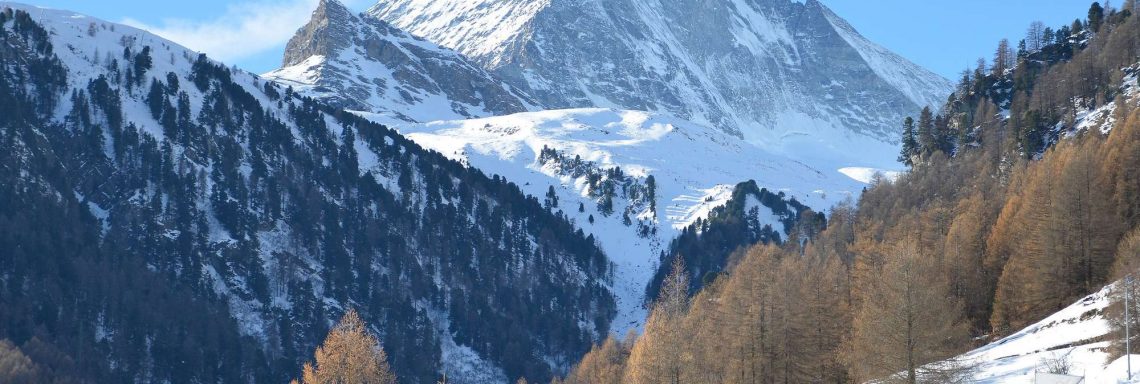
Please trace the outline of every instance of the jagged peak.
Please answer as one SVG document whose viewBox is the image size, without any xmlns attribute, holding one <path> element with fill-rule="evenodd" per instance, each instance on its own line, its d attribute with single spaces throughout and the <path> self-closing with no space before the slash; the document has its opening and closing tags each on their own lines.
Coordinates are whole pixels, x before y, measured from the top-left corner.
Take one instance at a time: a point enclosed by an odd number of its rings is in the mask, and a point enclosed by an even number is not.
<svg viewBox="0 0 1140 384">
<path fill-rule="evenodd" d="M 292 85 L 339 108 L 376 112 L 401 122 L 465 118 L 514 113 L 526 111 L 536 104 L 525 92 L 513 88 L 457 52 L 419 38 L 368 14 L 355 14 L 337 0 L 319 1 L 311 20 L 297 32 L 286 48 L 283 68 L 267 73 L 264 77 Z"/>
<path fill-rule="evenodd" d="M 348 7 L 339 0 L 320 0 L 316 12 L 317 13 L 324 11 L 326 12 L 330 10 L 336 12 L 349 12 Z"/>
<path fill-rule="evenodd" d="M 352 43 L 358 18 L 348 7 L 338 0 L 320 0 L 309 22 L 298 30 L 292 39 L 287 44 L 283 62 L 284 67 L 297 64 L 315 55 L 327 55 L 345 48 Z"/>
<path fill-rule="evenodd" d="M 320 0 L 317 7 L 314 11 L 310 20 L 309 25 L 315 24 L 328 27 L 335 27 L 339 24 L 350 24 L 355 22 L 357 17 L 345 4 L 338 0 Z"/>
</svg>

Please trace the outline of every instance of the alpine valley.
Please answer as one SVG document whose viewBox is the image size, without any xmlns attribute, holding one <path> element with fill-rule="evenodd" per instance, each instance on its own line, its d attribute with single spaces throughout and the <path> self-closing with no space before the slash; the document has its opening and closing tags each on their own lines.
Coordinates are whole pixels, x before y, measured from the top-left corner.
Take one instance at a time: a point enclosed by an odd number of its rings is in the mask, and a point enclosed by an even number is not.
<svg viewBox="0 0 1140 384">
<path fill-rule="evenodd" d="M 897 171 L 898 120 L 929 105 L 941 105 L 953 84 L 867 41 L 836 15 L 816 1 L 729 2 L 713 8 L 699 2 L 616 1 L 384 1 L 359 16 L 334 0 L 325 0 L 287 47 L 283 68 L 265 75 L 316 99 L 339 105 L 343 99 L 360 101 L 346 107 L 371 120 L 388 124 L 423 146 L 488 173 L 503 175 L 532 196 L 550 196 L 560 204 L 553 206 L 594 237 L 616 266 L 615 295 L 619 310 L 612 331 L 620 333 L 645 321 L 645 290 L 674 238 L 732 197 L 736 184 L 751 180 L 782 199 L 822 209 L 856 196 L 875 171 Z M 801 212 L 781 205 L 764 207 L 752 239 L 768 224 L 786 241 Z M 722 271 L 730 250 L 755 241 L 729 241 L 707 267 L 690 271 L 695 276 Z M 472 89 L 482 103 L 450 97 L 448 90 L 416 85 L 456 83 Z M 452 58 L 454 70 L 438 71 L 421 64 L 423 56 Z M 514 90 L 516 110 L 501 108 L 503 89 Z M 399 94 L 414 95 L 416 108 L 408 108 Z M 697 27 L 723 21 L 728 30 Z M 394 25 L 431 41 L 409 38 Z M 652 175 L 653 195 L 643 192 Z"/>
<path fill-rule="evenodd" d="M 1121 316 L 1120 294 L 1134 288 L 1120 280 L 1139 265 L 1140 231 L 1138 86 L 1140 26 L 1131 0 L 1119 9 L 1096 4 L 1075 23 L 1054 29 L 1035 23 L 1019 48 L 1003 40 L 995 56 L 951 82 L 870 41 L 819 0 L 383 0 L 360 12 L 336 0 L 314 0 L 311 19 L 287 42 L 279 69 L 255 75 L 146 31 L 63 10 L 0 1 L 0 383 L 231 383 L 490 383 L 1025 382 L 1038 366 L 1073 366 L 1045 352 L 1064 351 L 1099 380 L 1119 379 L 1120 326 L 1140 322 Z"/>
</svg>

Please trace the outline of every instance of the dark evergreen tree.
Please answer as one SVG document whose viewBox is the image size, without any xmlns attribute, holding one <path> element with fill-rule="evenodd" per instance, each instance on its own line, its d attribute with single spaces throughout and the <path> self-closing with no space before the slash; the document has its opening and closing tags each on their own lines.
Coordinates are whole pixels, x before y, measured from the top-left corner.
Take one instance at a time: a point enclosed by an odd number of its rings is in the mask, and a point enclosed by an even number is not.
<svg viewBox="0 0 1140 384">
<path fill-rule="evenodd" d="M 141 85 L 142 80 L 146 77 L 146 72 L 153 67 L 153 61 L 151 55 L 151 50 L 149 46 L 145 46 L 133 59 L 133 72 L 135 85 Z"/>
<path fill-rule="evenodd" d="M 941 152 L 949 156 L 953 155 L 955 143 L 957 140 L 957 134 L 951 127 L 950 120 L 947 116 L 936 115 L 934 119 L 934 130 L 937 142 L 936 149 Z"/>
<path fill-rule="evenodd" d="M 938 150 L 939 144 L 939 139 L 938 134 L 935 130 L 934 119 L 934 115 L 929 107 L 925 107 L 920 114 L 917 127 L 917 136 L 919 147 L 919 154 L 924 157 L 929 156 Z"/>
<path fill-rule="evenodd" d="M 653 175 L 648 175 L 645 182 L 647 197 L 650 204 L 650 210 L 655 217 L 657 211 L 656 207 L 657 193 L 657 186 L 655 178 Z"/>
<path fill-rule="evenodd" d="M 920 149 L 917 137 L 914 120 L 910 117 L 905 117 L 903 124 L 903 130 L 901 140 L 901 149 L 898 161 L 908 166 L 913 166 L 915 157 L 918 155 Z"/>
<path fill-rule="evenodd" d="M 153 117 L 157 120 L 161 121 L 164 103 L 163 102 L 166 98 L 166 91 L 161 81 L 155 79 L 151 82 L 151 86 L 147 96 L 147 104 Z"/>
<path fill-rule="evenodd" d="M 1089 30 L 1093 32 L 1099 32 L 1105 16 L 1105 11 L 1099 2 L 1094 2 L 1090 7 L 1088 14 L 1088 21 Z"/>
<path fill-rule="evenodd" d="M 548 210 L 558 208 L 558 197 L 555 190 L 554 185 L 550 185 L 546 194 L 544 202 L 544 207 Z"/>
</svg>

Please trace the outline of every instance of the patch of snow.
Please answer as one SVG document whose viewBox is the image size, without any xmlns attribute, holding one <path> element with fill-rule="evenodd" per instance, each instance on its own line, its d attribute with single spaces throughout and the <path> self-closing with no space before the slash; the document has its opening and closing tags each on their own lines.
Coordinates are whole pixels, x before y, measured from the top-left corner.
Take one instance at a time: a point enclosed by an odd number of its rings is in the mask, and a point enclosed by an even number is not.
<svg viewBox="0 0 1140 384">
<path fill-rule="evenodd" d="M 1110 334 L 1110 326 L 1103 313 L 1110 303 L 1110 296 L 1116 285 L 1109 285 L 1043 320 L 1000 340 L 952 359 L 961 363 L 975 366 L 974 382 L 982 384 L 1001 384 L 1033 383 L 1036 372 L 1042 370 L 1043 361 L 1066 357 L 1071 363 L 1071 374 L 1085 377 L 1088 383 L 1115 383 L 1124 378 L 1123 359 L 1107 364 L 1108 353 L 1104 351 L 1110 343 L 1103 338 Z M 1140 372 L 1140 359 L 1133 361 Z"/>
<path fill-rule="evenodd" d="M 839 172 L 849 177 L 854 180 L 867 184 L 871 184 L 877 176 L 892 182 L 898 179 L 898 178 L 903 173 L 899 171 L 891 171 L 865 167 L 845 167 L 839 169 Z"/>
</svg>

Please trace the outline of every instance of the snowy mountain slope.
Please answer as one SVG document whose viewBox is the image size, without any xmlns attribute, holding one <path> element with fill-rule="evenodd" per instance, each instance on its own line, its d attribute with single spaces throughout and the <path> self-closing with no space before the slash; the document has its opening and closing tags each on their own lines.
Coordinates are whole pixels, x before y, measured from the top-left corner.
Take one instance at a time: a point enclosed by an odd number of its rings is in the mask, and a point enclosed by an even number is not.
<svg viewBox="0 0 1140 384">
<path fill-rule="evenodd" d="M 445 119 L 458 119 L 515 113 L 534 109 L 533 103 L 528 96 L 504 83 L 455 52 L 407 34 L 375 18 L 357 16 L 337 0 L 321 0 L 308 24 L 300 29 L 287 45 L 282 68 L 263 75 L 339 107 L 385 114 L 389 121 L 418 122 Z"/>
<path fill-rule="evenodd" d="M 378 2 L 368 13 L 397 27 L 463 53 L 517 87 L 526 89 L 542 104 L 552 108 L 606 107 L 667 113 L 703 125 L 715 127 L 775 153 L 781 153 L 810 162 L 836 160 L 864 162 L 879 168 L 893 168 L 898 121 L 927 105 L 940 106 L 952 89 L 951 83 L 866 40 L 818 1 L 766 0 L 753 1 L 735 0 L 605 0 L 526 1 L 520 0 L 395 0 Z"/>
<path fill-rule="evenodd" d="M 381 334 L 396 370 L 408 382 L 434 382 L 440 373 L 462 373 L 453 382 L 506 382 L 508 376 L 544 379 L 578 357 L 607 329 L 614 305 L 605 280 L 611 274 L 603 253 L 566 221 L 545 210 L 505 180 L 489 178 L 429 151 L 398 134 L 332 107 L 299 97 L 276 84 L 207 59 L 206 57 L 141 30 L 61 10 L 0 1 L 0 99 L 22 113 L 0 113 L 3 191 L 59 204 L 61 210 L 85 210 L 81 219 L 55 223 L 69 233 L 97 232 L 95 243 L 82 245 L 108 252 L 104 260 L 137 261 L 154 275 L 131 278 L 163 281 L 155 290 L 191 292 L 196 302 L 218 303 L 218 314 L 240 333 L 233 340 L 215 340 L 208 324 L 194 323 L 176 332 L 164 327 L 141 328 L 138 314 L 184 318 L 182 313 L 150 313 L 158 309 L 129 307 L 134 291 L 119 298 L 24 296 L 23 288 L 5 286 L 13 300 L 61 309 L 59 322 L 78 327 L 71 341 L 88 352 L 78 357 L 118 376 L 98 381 L 284 381 L 309 357 L 331 323 L 350 306 Z M 228 353 L 209 355 L 169 338 L 201 340 Z M 73 255 L 59 252 L 30 255 L 34 260 L 57 262 Z M 229 377 L 196 378 L 213 372 L 193 367 L 222 365 Z M 64 312 L 65 304 L 83 306 L 73 312 Z"/>
<path fill-rule="evenodd" d="M 946 103 L 946 88 L 949 83 L 946 79 L 934 75 L 928 71 L 862 36 L 845 20 L 824 6 L 823 13 L 839 35 L 859 53 L 877 75 L 905 95 L 912 101 L 921 106 L 930 106 L 935 109 Z M 942 90 L 942 92 L 931 92 L 931 90 Z"/>
<path fill-rule="evenodd" d="M 1109 285 L 1098 292 L 1079 300 L 1070 306 L 1041 321 L 1005 338 L 957 357 L 954 361 L 975 367 L 973 378 L 977 383 L 994 384 L 1034 383 L 1035 372 L 1042 370 L 1046 360 L 1066 358 L 1071 362 L 1071 374 L 1085 377 L 1087 383 L 1117 383 L 1125 378 L 1124 357 L 1112 362 L 1106 361 L 1108 354 L 1103 350 L 1110 344 L 1105 339 L 1110 333 L 1109 325 L 1102 312 L 1108 307 L 1115 285 Z M 1133 355 L 1133 365 L 1140 368 L 1140 356 Z"/>
<path fill-rule="evenodd" d="M 491 174 L 503 175 L 533 196 L 546 196 L 552 186 L 560 203 L 558 208 L 587 233 L 594 236 L 616 266 L 615 288 L 619 312 L 610 331 L 619 333 L 644 321 L 643 297 L 646 285 L 656 270 L 659 255 L 679 231 L 730 199 L 736 184 L 750 179 L 773 191 L 783 192 L 807 206 L 826 208 L 859 192 L 864 185 L 833 169 L 817 169 L 756 148 L 718 130 L 661 114 L 609 109 L 576 109 L 546 111 L 470 120 L 435 122 L 401 127 L 401 132 L 418 143 Z M 618 191 L 611 216 L 600 213 L 601 198 L 582 168 L 621 169 L 634 193 Z M 652 205 L 645 203 L 643 188 L 649 176 L 654 176 L 656 202 Z M 769 210 L 761 210 L 761 222 L 784 230 Z M 630 224 L 625 224 L 623 213 L 628 213 Z"/>
</svg>

